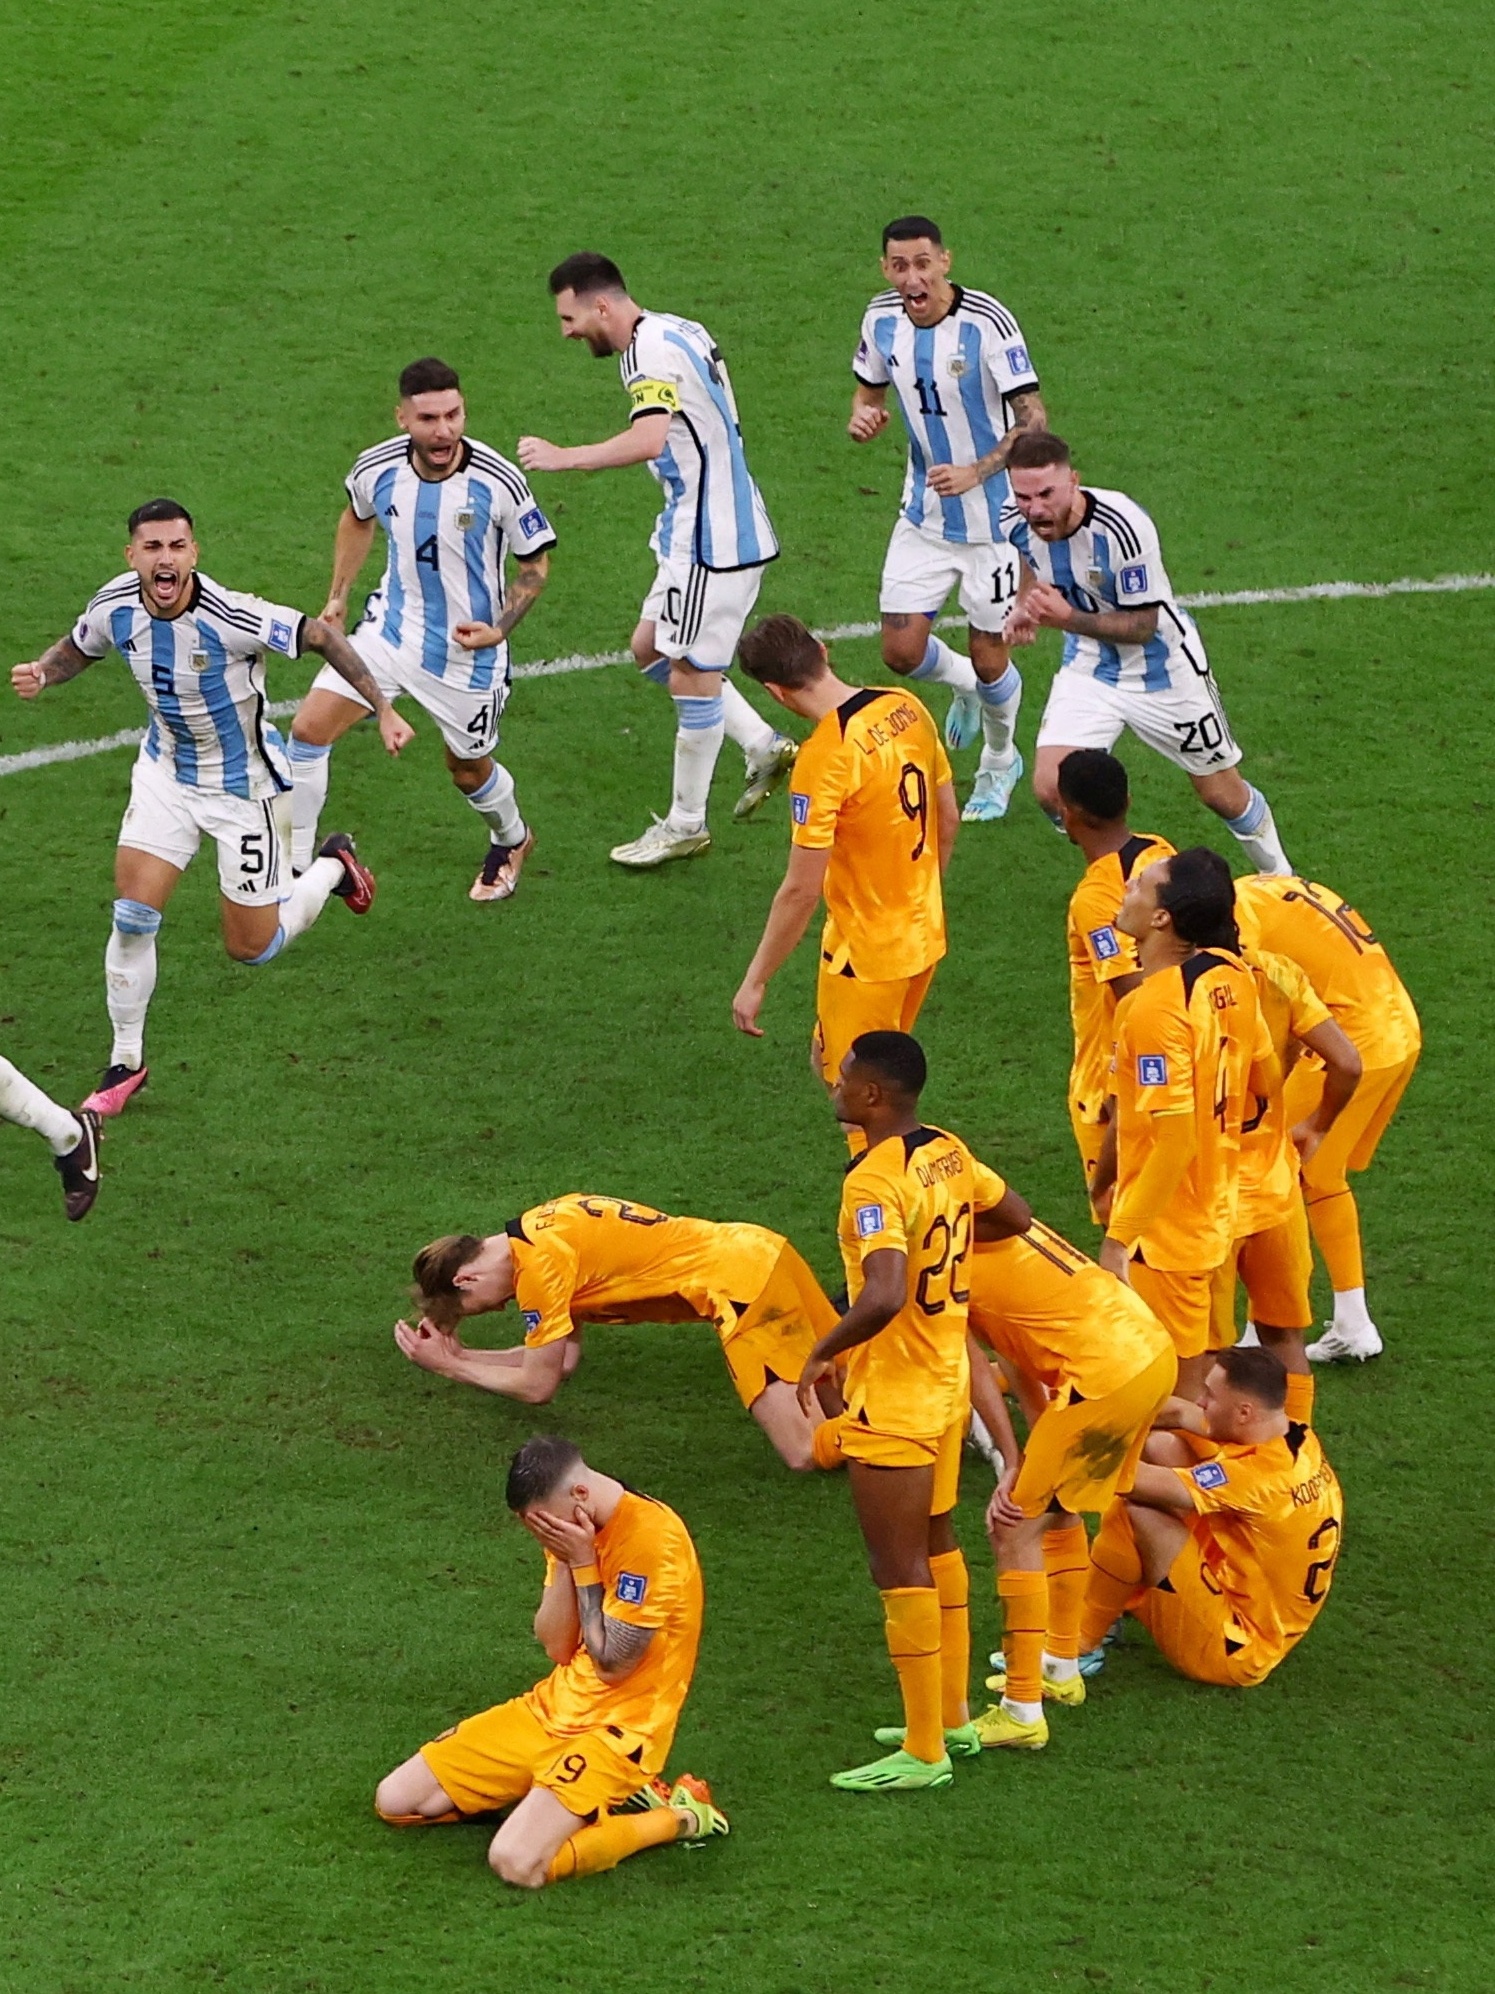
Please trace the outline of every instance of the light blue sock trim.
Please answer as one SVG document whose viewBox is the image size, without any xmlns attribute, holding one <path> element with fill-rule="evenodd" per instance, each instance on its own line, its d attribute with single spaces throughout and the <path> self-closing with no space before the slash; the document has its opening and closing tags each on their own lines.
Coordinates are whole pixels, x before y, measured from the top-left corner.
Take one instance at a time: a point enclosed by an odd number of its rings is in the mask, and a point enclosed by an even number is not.
<svg viewBox="0 0 1495 1994">
<path fill-rule="evenodd" d="M 926 646 L 926 650 L 920 663 L 907 675 L 914 680 L 925 680 L 931 677 L 937 665 L 940 641 L 931 633 Z"/>
<path fill-rule="evenodd" d="M 670 662 L 661 658 L 641 668 L 641 675 L 654 683 L 663 687 L 668 687 L 670 679 Z"/>
<path fill-rule="evenodd" d="M 286 935 L 283 927 L 278 926 L 272 941 L 258 956 L 244 960 L 246 966 L 258 966 L 273 960 L 282 950 L 286 942 Z"/>
<path fill-rule="evenodd" d="M 307 763 L 319 761 L 331 753 L 331 744 L 317 744 L 304 741 L 292 735 L 289 744 L 289 758 L 294 763 Z"/>
<path fill-rule="evenodd" d="M 1023 682 L 1016 666 L 1010 662 L 1002 677 L 993 684 L 978 680 L 977 693 L 983 705 L 998 707 L 1006 705 L 1020 696 Z"/>
<path fill-rule="evenodd" d="M 480 810 L 498 788 L 498 773 L 497 768 L 487 781 L 476 791 L 468 793 L 467 799 L 471 805 Z"/>
<path fill-rule="evenodd" d="M 1249 799 L 1246 809 L 1236 818 L 1224 820 L 1228 829 L 1239 838 L 1254 836 L 1265 822 L 1269 807 L 1263 794 L 1253 786 L 1248 785 Z"/>
<path fill-rule="evenodd" d="M 132 899 L 120 898 L 113 902 L 113 925 L 122 934 L 154 936 L 159 930 L 164 919 L 161 911 Z"/>
<path fill-rule="evenodd" d="M 673 696 L 677 711 L 680 729 L 688 731 L 709 730 L 724 724 L 724 702 L 718 694 L 710 697 L 699 697 L 680 695 Z"/>
</svg>

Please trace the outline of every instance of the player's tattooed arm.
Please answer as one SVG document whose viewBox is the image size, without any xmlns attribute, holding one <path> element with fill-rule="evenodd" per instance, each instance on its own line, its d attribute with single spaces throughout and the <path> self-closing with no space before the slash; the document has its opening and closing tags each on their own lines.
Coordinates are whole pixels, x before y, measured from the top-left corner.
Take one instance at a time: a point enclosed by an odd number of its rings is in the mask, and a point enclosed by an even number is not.
<svg viewBox="0 0 1495 1994">
<path fill-rule="evenodd" d="M 452 631 L 455 639 L 465 650 L 472 651 L 504 643 L 544 590 L 549 576 L 549 553 L 542 553 L 518 560 L 503 612 L 495 623 L 465 622 L 457 624 Z"/>
<path fill-rule="evenodd" d="M 81 651 L 69 635 L 61 639 L 46 650 L 39 659 L 18 664 L 12 668 L 11 681 L 14 691 L 22 698 L 35 698 L 45 687 L 63 683 L 76 677 L 96 661 Z"/>
<path fill-rule="evenodd" d="M 358 652 L 335 624 L 324 618 L 308 618 L 305 623 L 302 640 L 303 647 L 320 653 L 374 711 L 383 743 L 391 755 L 398 755 L 402 748 L 415 738 L 415 731 L 394 709 L 377 684 Z"/>
<path fill-rule="evenodd" d="M 373 516 L 365 520 L 359 518 L 350 505 L 344 508 L 336 527 L 333 570 L 327 601 L 322 612 L 322 618 L 340 630 L 345 628 L 349 594 L 368 557 L 377 529 L 377 519 Z"/>
<path fill-rule="evenodd" d="M 1020 605 L 1022 617 L 1036 625 L 1060 629 L 1077 635 L 1115 644 L 1145 644 L 1157 633 L 1160 609 L 1156 603 L 1133 609 L 1086 612 L 1076 609 L 1059 590 L 1047 583 L 1038 582 Z"/>
<path fill-rule="evenodd" d="M 595 1524 L 579 1503 L 568 1516 L 536 1506 L 524 1512 L 521 1521 L 549 1553 L 567 1567 L 574 1587 L 580 1636 L 601 1676 L 610 1683 L 623 1680 L 638 1666 L 656 1631 L 614 1619 L 603 1612 L 604 1586 L 596 1562 Z"/>
</svg>

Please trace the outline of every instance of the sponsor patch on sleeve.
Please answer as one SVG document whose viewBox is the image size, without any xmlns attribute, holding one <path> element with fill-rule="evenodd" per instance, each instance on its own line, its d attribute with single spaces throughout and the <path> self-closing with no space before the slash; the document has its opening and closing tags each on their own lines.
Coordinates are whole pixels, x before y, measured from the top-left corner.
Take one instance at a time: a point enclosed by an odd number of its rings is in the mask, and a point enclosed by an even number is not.
<svg viewBox="0 0 1495 1994">
<path fill-rule="evenodd" d="M 652 379 L 641 379 L 629 384 L 630 418 L 646 413 L 659 412 L 677 413 L 681 406 L 678 390 L 673 383 Z"/>
<path fill-rule="evenodd" d="M 1192 1479 L 1201 1490 L 1208 1491 L 1216 1490 L 1227 1483 L 1228 1477 L 1225 1469 L 1218 1462 L 1208 1461 L 1198 1465 L 1189 1471 Z"/>
<path fill-rule="evenodd" d="M 855 1222 L 859 1237 L 866 1239 L 885 1230 L 885 1216 L 883 1207 L 879 1204 L 874 1203 L 855 1208 Z"/>
<path fill-rule="evenodd" d="M 1149 579 L 1147 566 L 1143 563 L 1133 563 L 1125 566 L 1120 570 L 1119 577 L 1120 592 L 1123 596 L 1132 597 L 1142 596 L 1148 592 Z"/>
<path fill-rule="evenodd" d="M 793 822 L 800 825 L 807 823 L 810 812 L 811 797 L 806 793 L 790 792 L 790 803 Z"/>
<path fill-rule="evenodd" d="M 550 524 L 547 518 L 538 506 L 534 506 L 525 512 L 516 523 L 519 534 L 527 538 L 533 538 L 551 531 Z"/>
<path fill-rule="evenodd" d="M 1121 945 L 1114 927 L 1109 924 L 1089 931 L 1088 938 L 1093 955 L 1099 960 L 1103 961 L 1115 959 L 1121 954 Z"/>
<path fill-rule="evenodd" d="M 1033 372 L 1027 347 L 1020 343 L 1006 347 L 1005 356 L 1009 370 L 1015 375 L 1026 375 Z"/>
<path fill-rule="evenodd" d="M 615 1588 L 616 1595 L 620 1603 L 637 1606 L 643 1603 L 646 1594 L 648 1581 L 646 1576 L 624 1571 L 619 1573 Z"/>
<path fill-rule="evenodd" d="M 1166 1055 L 1145 1053 L 1138 1056 L 1137 1066 L 1138 1086 L 1145 1088 L 1166 1086 L 1168 1082 L 1168 1067 Z"/>
<path fill-rule="evenodd" d="M 278 619 L 272 619 L 269 632 L 268 643 L 270 647 L 287 655 L 292 653 L 294 638 L 294 628 L 292 624 Z"/>
<path fill-rule="evenodd" d="M 542 1319 L 542 1311 L 526 1309 L 522 1313 L 522 1320 L 526 1334 L 532 1333 L 540 1327 Z"/>
</svg>

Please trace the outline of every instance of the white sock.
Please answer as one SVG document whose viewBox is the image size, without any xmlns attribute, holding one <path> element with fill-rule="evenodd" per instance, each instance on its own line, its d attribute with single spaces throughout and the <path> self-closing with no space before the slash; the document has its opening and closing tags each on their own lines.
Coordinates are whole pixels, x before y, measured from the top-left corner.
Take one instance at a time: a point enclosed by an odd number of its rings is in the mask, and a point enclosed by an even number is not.
<svg viewBox="0 0 1495 1994">
<path fill-rule="evenodd" d="M 81 1127 L 76 1117 L 54 1101 L 7 1060 L 0 1056 L 0 1117 L 41 1134 L 57 1156 L 69 1153 L 81 1138 Z"/>
<path fill-rule="evenodd" d="M 104 957 L 107 1007 L 114 1033 L 110 1064 L 137 1069 L 143 1064 L 143 1036 L 146 1017 L 157 979 L 156 935 L 163 919 L 159 911 L 135 900 L 117 899 L 114 904 L 114 922 Z"/>
<path fill-rule="evenodd" d="M 1333 1318 L 1335 1326 L 1346 1331 L 1367 1331 L 1375 1328 L 1366 1306 L 1364 1288 L 1358 1288 L 1345 1291 L 1333 1291 Z"/>
<path fill-rule="evenodd" d="M 743 751 L 750 762 L 765 762 L 771 754 L 777 736 L 775 729 L 762 717 L 731 681 L 724 677 L 722 681 L 721 694 L 725 732 Z"/>
<path fill-rule="evenodd" d="M 488 825 L 494 841 L 509 847 L 523 844 L 527 830 L 517 807 L 515 784 L 512 777 L 503 765 L 495 761 L 492 775 L 480 789 L 467 795 L 466 800 Z"/>
<path fill-rule="evenodd" d="M 1260 1347 L 1260 1340 L 1254 1322 L 1248 1318 L 1238 1340 L 1238 1347 Z"/>
<path fill-rule="evenodd" d="M 1042 1715 L 1042 1702 L 1020 1702 L 1004 1695 L 1000 1707 L 1017 1720 L 1025 1724 L 1033 1724 L 1038 1722 Z"/>
<path fill-rule="evenodd" d="M 960 692 L 969 693 L 977 691 L 979 683 L 969 657 L 956 651 L 931 633 L 922 662 L 907 676 L 921 682 L 945 684 Z"/>
<path fill-rule="evenodd" d="M 345 878 L 345 869 L 337 857 L 316 858 L 295 882 L 289 897 L 280 907 L 280 921 L 284 944 L 288 945 L 313 925 L 320 915 L 333 889 Z"/>
<path fill-rule="evenodd" d="M 1062 1658 L 1054 1656 L 1045 1650 L 1042 1655 L 1041 1664 L 1043 1674 L 1055 1682 L 1062 1682 L 1072 1679 L 1079 1674 L 1079 1664 L 1076 1658 Z"/>
<path fill-rule="evenodd" d="M 318 822 L 327 797 L 330 773 L 330 747 L 301 741 L 293 734 L 288 745 L 293 780 L 292 799 L 292 865 L 295 872 L 304 872 L 312 862 L 315 853 Z"/>
<path fill-rule="evenodd" d="M 1235 818 L 1223 820 L 1251 859 L 1258 872 L 1282 875 L 1291 875 L 1292 868 L 1280 841 L 1272 812 L 1263 793 L 1248 784 L 1247 808 Z"/>
<path fill-rule="evenodd" d="M 674 793 L 667 821 L 670 828 L 679 833 L 695 833 L 704 828 L 706 805 L 715 764 L 725 735 L 721 698 L 672 695 L 679 718 L 674 757 Z"/>
<path fill-rule="evenodd" d="M 1001 771 L 1010 766 L 1015 752 L 1013 736 L 1021 705 L 1023 681 L 1015 665 L 1010 663 L 1001 678 L 990 684 L 977 680 L 977 693 L 981 702 L 984 744 L 980 765 L 981 770 Z"/>
</svg>

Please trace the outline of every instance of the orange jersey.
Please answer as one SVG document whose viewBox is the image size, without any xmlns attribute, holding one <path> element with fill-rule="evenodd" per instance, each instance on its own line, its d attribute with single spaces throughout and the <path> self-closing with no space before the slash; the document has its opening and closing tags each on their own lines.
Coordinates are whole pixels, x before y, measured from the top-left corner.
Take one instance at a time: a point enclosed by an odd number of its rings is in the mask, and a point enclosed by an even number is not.
<svg viewBox="0 0 1495 1994">
<path fill-rule="evenodd" d="M 1275 1228 L 1291 1217 L 1299 1192 L 1299 1162 L 1289 1126 L 1282 1084 L 1289 1066 L 1289 1045 L 1332 1019 L 1329 1010 L 1318 997 L 1305 971 L 1287 956 L 1265 950 L 1247 948 L 1242 954 L 1255 979 L 1262 1019 L 1276 1059 L 1276 1084 L 1267 1096 L 1258 1095 L 1242 1129 L 1239 1169 L 1239 1199 L 1236 1225 L 1237 1237 L 1246 1238 Z"/>
<path fill-rule="evenodd" d="M 904 689 L 866 688 L 821 719 L 799 751 L 790 780 L 792 842 L 798 846 L 830 853 L 823 889 L 827 916 L 821 947 L 834 973 L 846 967 L 866 981 L 888 981 L 913 976 L 935 964 L 947 952 L 936 809 L 937 793 L 953 776 L 935 724 L 920 701 Z"/>
<path fill-rule="evenodd" d="M 1071 1107 L 1083 1122 L 1099 1123 L 1104 1100 L 1109 1094 L 1114 1035 L 1115 998 L 1111 987 L 1118 978 L 1139 973 L 1136 943 L 1114 926 L 1127 883 L 1135 872 L 1175 853 L 1170 843 L 1155 836 L 1133 834 L 1118 852 L 1100 857 L 1088 866 L 1070 898 L 1066 922 L 1074 1051 L 1069 1087 Z"/>
<path fill-rule="evenodd" d="M 1221 949 L 1199 950 L 1184 963 L 1153 972 L 1117 1006 L 1114 1084 L 1117 1107 L 1117 1181 L 1113 1218 L 1119 1218 L 1156 1142 L 1154 1119 L 1176 1114 L 1192 1117 L 1196 1150 L 1166 1210 L 1137 1239 L 1146 1265 L 1163 1271 L 1209 1272 L 1226 1258 L 1235 1237 L 1241 1128 L 1254 1106 L 1247 1093 L 1253 1061 L 1269 1056 L 1252 974 L 1238 957 Z"/>
<path fill-rule="evenodd" d="M 669 1216 L 648 1206 L 601 1195 L 567 1194 L 528 1211 L 507 1225 L 514 1267 L 516 1305 L 522 1311 L 527 1345 L 546 1345 L 570 1335 L 579 1323 L 711 1321 L 724 1336 L 767 1283 L 786 1241 L 779 1235 L 758 1226 Z"/>
<path fill-rule="evenodd" d="M 620 1683 L 605 1683 L 583 1642 L 523 1699 L 547 1730 L 563 1738 L 610 1726 L 622 1734 L 616 1743 L 621 1757 L 638 1752 L 643 1775 L 653 1775 L 665 1762 L 694 1670 L 703 1617 L 703 1587 L 698 1559 L 690 1535 L 679 1516 L 664 1504 L 629 1490 L 596 1538 L 597 1563 L 604 1583 L 603 1612 L 609 1618 L 656 1631 L 637 1668 Z M 553 1567 L 547 1559 L 546 1585 L 552 1583 Z"/>
<path fill-rule="evenodd" d="M 969 1399 L 966 1266 L 971 1244 L 974 1213 L 998 1204 L 1007 1189 L 1002 1179 L 974 1158 L 957 1137 L 923 1126 L 907 1135 L 886 1138 L 849 1165 L 840 1202 L 839 1239 L 852 1303 L 864 1285 L 863 1259 L 878 1251 L 895 1250 L 907 1256 L 908 1291 L 904 1307 L 879 1333 L 846 1353 L 845 1397 L 850 1415 L 879 1432 L 935 1442 L 964 1411 Z"/>
<path fill-rule="evenodd" d="M 1356 911 L 1330 888 L 1292 876 L 1253 876 L 1236 881 L 1236 908 L 1243 944 L 1287 955 L 1306 972 L 1316 993 L 1358 1050 L 1366 1070 L 1398 1065 L 1420 1049 L 1421 1035 L 1417 1013 L 1383 946 Z"/>
<path fill-rule="evenodd" d="M 1065 1401 L 1071 1391 L 1084 1400 L 1098 1399 L 1122 1389 L 1174 1346 L 1140 1296 L 1036 1219 L 1027 1233 L 1006 1240 L 978 1244 L 969 1261 L 969 1326 L 990 1346 Z"/>
<path fill-rule="evenodd" d="M 1342 1537 L 1343 1499 L 1339 1483 L 1315 1435 L 1304 1423 L 1290 1423 L 1285 1437 L 1254 1446 L 1223 1445 L 1196 1440 L 1190 1444 L 1205 1456 L 1193 1467 L 1174 1469 L 1197 1511 L 1191 1529 L 1210 1578 L 1258 1653 L 1241 1659 L 1273 1665 L 1307 1631 L 1329 1591 Z"/>
</svg>

